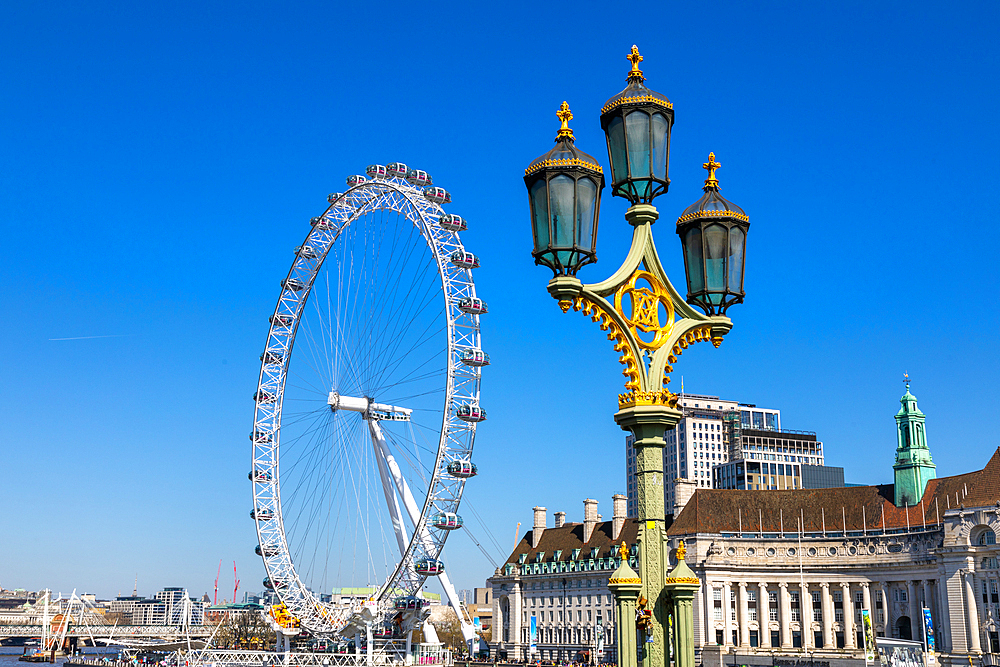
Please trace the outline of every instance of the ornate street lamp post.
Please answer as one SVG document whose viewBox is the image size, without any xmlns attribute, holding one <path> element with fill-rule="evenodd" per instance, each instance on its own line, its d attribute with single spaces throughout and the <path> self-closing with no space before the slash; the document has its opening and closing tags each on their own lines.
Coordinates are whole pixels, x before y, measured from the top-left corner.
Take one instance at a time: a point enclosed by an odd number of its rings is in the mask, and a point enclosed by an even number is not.
<svg viewBox="0 0 1000 667">
<path fill-rule="evenodd" d="M 575 275 L 581 267 L 596 261 L 596 239 L 600 198 L 605 176 L 596 159 L 577 148 L 568 123 L 573 117 L 565 101 L 557 114 L 562 124 L 552 150 L 533 161 L 525 171 L 534 241 L 533 258 L 555 272 L 547 288 L 565 313 L 571 308 L 591 317 L 614 343 L 626 379 L 614 419 L 635 437 L 637 512 L 642 525 L 638 536 L 637 574 L 630 569 L 623 550 L 623 567 L 612 576 L 611 587 L 617 598 L 618 667 L 636 667 L 637 663 L 644 667 L 664 667 L 669 661 L 664 632 L 669 614 L 688 616 L 674 621 L 676 667 L 694 667 L 690 603 L 698 582 L 679 554 L 678 567 L 668 574 L 669 552 L 665 531 L 663 456 L 664 432 L 674 428 L 683 415 L 677 408 L 678 396 L 667 389 L 674 363 L 689 345 L 707 340 L 718 347 L 733 325 L 725 314 L 728 307 L 743 300 L 743 277 L 748 216 L 719 194 L 714 153 L 703 166 L 709 172 L 702 197 L 684 211 L 676 223 L 685 261 L 687 299 L 682 298 L 667 277 L 655 249 L 651 229 L 659 215 L 651 200 L 667 191 L 670 136 L 674 118 L 673 104 L 664 96 L 646 87 L 637 47 L 632 47 L 627 87 L 603 106 L 600 120 L 607 137 L 613 195 L 626 198 L 631 204 L 624 217 L 633 228 L 632 244 L 624 263 L 605 281 L 584 285 Z M 644 610 L 652 611 L 652 622 L 643 623 L 637 632 L 630 615 Z"/>
</svg>

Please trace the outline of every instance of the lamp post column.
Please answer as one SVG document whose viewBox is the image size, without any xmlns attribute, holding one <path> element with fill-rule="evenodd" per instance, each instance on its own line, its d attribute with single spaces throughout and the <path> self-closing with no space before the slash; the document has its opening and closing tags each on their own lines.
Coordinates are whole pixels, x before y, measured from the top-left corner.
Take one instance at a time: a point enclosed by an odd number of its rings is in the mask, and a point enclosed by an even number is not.
<svg viewBox="0 0 1000 667">
<path fill-rule="evenodd" d="M 647 600 L 648 607 L 652 612 L 652 643 L 640 636 L 639 654 L 641 667 L 662 667 L 668 660 L 664 631 L 670 611 L 663 587 L 666 572 L 663 455 L 665 431 L 676 426 L 682 415 L 680 411 L 664 405 L 636 405 L 618 410 L 614 419 L 623 429 L 631 432 L 636 440 L 633 445 L 636 462 L 636 486 L 637 516 L 640 520 L 637 542 L 638 546 L 638 573 L 642 583 L 641 593 Z"/>
</svg>

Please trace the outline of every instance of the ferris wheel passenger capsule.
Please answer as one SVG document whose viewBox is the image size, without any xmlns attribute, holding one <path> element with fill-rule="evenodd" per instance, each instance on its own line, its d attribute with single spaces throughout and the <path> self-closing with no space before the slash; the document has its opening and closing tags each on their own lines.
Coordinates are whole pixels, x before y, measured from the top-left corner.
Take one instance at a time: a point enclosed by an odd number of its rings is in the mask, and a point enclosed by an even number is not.
<svg viewBox="0 0 1000 667">
<path fill-rule="evenodd" d="M 435 559 L 425 558 L 417 561 L 414 566 L 414 570 L 419 574 L 425 576 L 437 576 L 443 573 L 445 569 L 443 561 Z"/>
<path fill-rule="evenodd" d="M 434 517 L 433 524 L 436 528 L 447 530 L 453 530 L 461 528 L 463 525 L 463 521 L 461 517 L 454 513 L 448 512 L 443 512 L 438 514 Z"/>
<path fill-rule="evenodd" d="M 250 515 L 251 518 L 257 520 L 270 520 L 274 518 L 274 514 L 273 510 L 266 508 L 257 509 L 251 510 Z"/>
<path fill-rule="evenodd" d="M 486 411 L 479 406 L 467 403 L 460 406 L 456 412 L 456 416 L 460 419 L 466 422 L 473 423 L 484 421 L 486 418 Z"/>
<path fill-rule="evenodd" d="M 266 391 L 260 390 L 253 395 L 254 400 L 259 403 L 272 403 L 277 399 L 274 395 Z"/>
<path fill-rule="evenodd" d="M 479 367 L 490 365 L 490 360 L 489 355 L 479 348 L 468 348 L 462 353 L 461 362 L 468 366 Z"/>
<path fill-rule="evenodd" d="M 289 315 L 280 315 L 273 315 L 269 317 L 269 321 L 272 325 L 286 328 L 291 327 L 294 321 L 293 317 Z"/>
<path fill-rule="evenodd" d="M 337 192 L 333 192 L 328 195 L 327 198 L 328 203 L 333 203 L 337 200 L 342 196 L 342 193 Z"/>
<path fill-rule="evenodd" d="M 366 168 L 366 173 L 370 179 L 385 179 L 388 175 L 388 171 L 385 165 L 372 164 Z"/>
<path fill-rule="evenodd" d="M 454 477 L 464 479 L 470 478 L 478 474 L 478 470 L 476 465 L 470 461 L 465 459 L 460 459 L 449 462 L 447 469 L 448 474 Z"/>
<path fill-rule="evenodd" d="M 474 254 L 464 250 L 459 250 L 450 255 L 450 260 L 453 265 L 461 269 L 472 269 L 479 268 L 480 265 L 479 258 Z"/>
<path fill-rule="evenodd" d="M 391 162 L 387 167 L 388 174 L 393 177 L 400 178 L 405 178 L 405 177 L 409 170 L 406 164 L 399 162 Z"/>
<path fill-rule="evenodd" d="M 348 186 L 353 187 L 368 180 L 364 175 L 350 175 L 346 180 Z"/>
<path fill-rule="evenodd" d="M 282 279 L 281 284 L 282 288 L 292 291 L 298 292 L 305 288 L 306 284 L 302 281 L 295 278 L 287 278 L 283 280 Z"/>
<path fill-rule="evenodd" d="M 465 297 L 458 302 L 458 309 L 464 313 L 474 315 L 480 315 L 488 313 L 488 308 L 486 302 L 480 298 L 476 297 Z"/>
<path fill-rule="evenodd" d="M 328 230 L 336 228 L 336 223 L 328 218 L 320 216 L 310 218 L 310 223 L 314 228 L 322 230 Z"/>
<path fill-rule="evenodd" d="M 426 606 L 427 600 L 410 595 L 412 596 L 403 596 L 395 598 L 394 603 L 394 608 L 401 611 L 406 610 L 418 610 Z"/>
<path fill-rule="evenodd" d="M 460 216 L 453 214 L 443 214 L 439 220 L 439 225 L 446 230 L 454 232 L 464 232 L 467 228 L 466 220 Z"/>
<path fill-rule="evenodd" d="M 259 556 L 266 557 L 277 555 L 280 551 L 278 547 L 274 546 L 262 546 L 259 544 L 254 549 L 255 553 Z"/>
<path fill-rule="evenodd" d="M 405 177 L 406 181 L 417 187 L 423 187 L 432 185 L 432 178 L 425 170 L 409 169 Z"/>
<path fill-rule="evenodd" d="M 271 480 L 271 475 L 265 471 L 252 471 L 248 473 L 248 479 L 251 481 L 265 482 Z"/>
<path fill-rule="evenodd" d="M 268 577 L 262 581 L 262 585 L 266 588 L 270 590 L 282 590 L 288 588 L 288 582 L 281 580 L 276 580 L 272 581 L 272 579 Z"/>
<path fill-rule="evenodd" d="M 294 253 L 298 256 L 302 258 L 309 259 L 314 259 L 318 257 L 318 253 L 309 245 L 302 245 L 295 248 Z"/>
<path fill-rule="evenodd" d="M 425 197 L 430 201 L 437 204 L 446 204 L 451 203 L 451 196 L 449 192 L 442 188 L 437 186 L 425 188 L 423 192 Z"/>
<path fill-rule="evenodd" d="M 280 352 L 266 351 L 260 354 L 260 359 L 263 363 L 268 365 L 279 364 L 283 361 L 283 356 Z"/>
<path fill-rule="evenodd" d="M 273 438 L 271 433 L 264 431 L 256 430 L 251 433 L 250 436 L 251 441 L 257 443 L 271 443 Z"/>
</svg>

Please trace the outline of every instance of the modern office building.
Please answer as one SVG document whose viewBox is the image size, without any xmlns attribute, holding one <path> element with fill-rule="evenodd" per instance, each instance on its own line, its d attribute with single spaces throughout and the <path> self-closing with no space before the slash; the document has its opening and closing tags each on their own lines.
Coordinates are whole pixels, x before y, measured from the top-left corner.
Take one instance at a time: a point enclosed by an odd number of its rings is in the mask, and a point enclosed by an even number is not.
<svg viewBox="0 0 1000 667">
<path fill-rule="evenodd" d="M 781 429 L 780 410 L 758 407 L 753 404 L 743 404 L 714 396 L 680 393 L 678 404 L 684 415 L 675 429 L 667 433 L 663 462 L 665 479 L 664 488 L 664 501 L 668 514 L 677 503 L 678 498 L 675 480 L 679 479 L 693 482 L 696 488 L 713 488 L 713 467 L 741 457 L 742 449 L 733 450 L 733 444 L 743 445 L 743 441 L 737 437 L 734 443 L 730 441 L 743 429 L 772 433 Z M 626 487 L 628 517 L 636 517 L 635 461 L 633 439 L 630 434 L 626 439 Z M 757 453 L 762 456 L 766 450 L 760 449 Z"/>
<path fill-rule="evenodd" d="M 726 420 L 725 425 L 730 446 L 728 462 L 717 464 L 712 470 L 713 488 L 724 489 L 775 490 L 843 486 L 843 469 L 823 466 L 823 449 L 814 432 L 781 430 L 762 430 L 742 428 L 732 420 Z"/>
</svg>

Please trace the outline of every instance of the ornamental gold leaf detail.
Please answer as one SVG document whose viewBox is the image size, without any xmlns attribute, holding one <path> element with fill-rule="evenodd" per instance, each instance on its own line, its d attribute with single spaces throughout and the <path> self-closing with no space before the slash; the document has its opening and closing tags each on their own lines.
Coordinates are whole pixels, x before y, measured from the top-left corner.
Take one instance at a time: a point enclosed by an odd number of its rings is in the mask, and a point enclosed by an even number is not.
<svg viewBox="0 0 1000 667">
<path fill-rule="evenodd" d="M 668 290 L 654 274 L 648 271 L 636 269 L 625 283 L 616 291 L 614 301 L 615 309 L 629 325 L 638 345 L 643 349 L 654 351 L 663 346 L 667 341 L 674 322 L 674 306 Z M 631 313 L 625 314 L 622 301 L 627 295 L 631 303 Z M 647 342 L 638 337 L 639 331 L 654 334 L 652 341 Z M 660 306 L 665 310 L 665 322 L 660 322 Z M 637 281 L 644 281 L 650 287 L 637 287 Z"/>
<path fill-rule="evenodd" d="M 610 578 L 608 583 L 612 585 L 621 584 L 642 584 L 641 579 L 636 577 L 630 578 Z"/>
<path fill-rule="evenodd" d="M 601 305 L 581 296 L 570 299 L 559 300 L 559 307 L 566 313 L 571 307 L 576 311 L 582 311 L 584 315 L 590 316 L 593 322 L 598 323 L 601 330 L 607 332 L 607 338 L 614 342 L 614 349 L 622 353 L 619 360 L 625 367 L 621 374 L 626 375 L 625 389 L 635 391 L 640 389 L 639 362 L 634 355 L 626 334 L 608 313 L 604 312 Z"/>
</svg>

